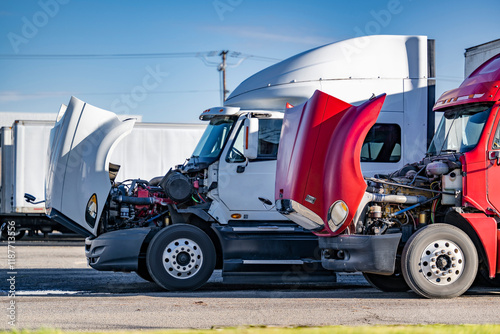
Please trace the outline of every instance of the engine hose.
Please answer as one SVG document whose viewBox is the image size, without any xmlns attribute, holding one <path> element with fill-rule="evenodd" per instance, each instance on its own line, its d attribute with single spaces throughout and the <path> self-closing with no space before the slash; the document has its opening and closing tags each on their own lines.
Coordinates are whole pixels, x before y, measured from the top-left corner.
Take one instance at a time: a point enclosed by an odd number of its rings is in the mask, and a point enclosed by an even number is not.
<svg viewBox="0 0 500 334">
<path fill-rule="evenodd" d="M 417 187 L 404 184 L 397 183 L 395 182 L 391 182 L 380 179 L 369 177 L 365 177 L 365 180 L 368 180 L 373 182 L 386 184 L 395 186 L 400 187 L 418 190 L 429 192 L 442 194 L 455 195 L 455 193 L 453 192 L 446 191 L 442 191 L 424 188 Z"/>
<path fill-rule="evenodd" d="M 411 210 L 429 202 L 433 201 L 441 196 L 439 195 L 434 197 L 433 197 L 424 201 L 417 203 L 411 206 L 396 212 L 389 215 L 389 217 L 394 217 L 407 211 Z"/>
<path fill-rule="evenodd" d="M 118 186 L 117 189 L 121 194 L 121 195 L 126 196 L 127 196 L 127 190 L 126 190 L 124 185 L 122 184 Z"/>
<path fill-rule="evenodd" d="M 119 203 L 123 203 L 137 205 L 148 205 L 155 204 L 156 202 L 155 198 L 151 197 L 137 197 L 118 195 L 120 196 L 115 196 L 114 195 L 113 200 Z"/>
<path fill-rule="evenodd" d="M 149 223 L 154 221 L 155 220 L 168 213 L 170 211 L 166 210 L 168 211 L 165 211 L 147 220 L 146 223 Z"/>
<path fill-rule="evenodd" d="M 135 178 L 133 181 L 132 179 L 132 182 L 128 190 L 128 193 L 125 195 L 132 196 L 135 188 L 136 182 Z"/>
<path fill-rule="evenodd" d="M 419 203 L 424 201 L 428 198 L 424 196 L 401 195 L 389 195 L 370 193 L 366 193 L 370 196 L 369 201 L 374 202 L 394 203 L 403 204 L 414 204 Z"/>
</svg>

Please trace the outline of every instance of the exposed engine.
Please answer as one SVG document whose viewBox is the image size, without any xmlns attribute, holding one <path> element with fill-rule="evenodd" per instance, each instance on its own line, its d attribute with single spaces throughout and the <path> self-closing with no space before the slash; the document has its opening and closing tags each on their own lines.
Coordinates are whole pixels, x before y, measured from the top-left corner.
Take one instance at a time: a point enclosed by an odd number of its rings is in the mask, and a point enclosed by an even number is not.
<svg viewBox="0 0 500 334">
<path fill-rule="evenodd" d="M 442 222 L 447 210 L 453 206 L 461 206 L 460 200 L 462 185 L 461 166 L 458 153 L 435 157 L 428 157 L 418 163 L 407 165 L 401 169 L 389 175 L 376 175 L 372 178 L 366 178 L 368 186 L 362 204 L 363 210 L 357 214 L 349 229 L 350 233 L 362 234 L 377 235 L 381 234 L 403 232 L 403 240 L 410 236 L 419 226 L 431 223 Z"/>
<path fill-rule="evenodd" d="M 163 177 L 157 177 L 149 181 L 138 179 L 132 179 L 119 182 L 114 182 L 119 166 L 110 166 L 110 176 L 112 187 L 102 214 L 100 226 L 100 233 L 114 230 L 138 227 L 164 227 L 171 224 L 171 210 L 206 203 L 207 188 L 204 186 L 207 170 L 191 169 L 187 170 L 184 166 L 179 166 L 175 169 L 170 171 Z"/>
</svg>

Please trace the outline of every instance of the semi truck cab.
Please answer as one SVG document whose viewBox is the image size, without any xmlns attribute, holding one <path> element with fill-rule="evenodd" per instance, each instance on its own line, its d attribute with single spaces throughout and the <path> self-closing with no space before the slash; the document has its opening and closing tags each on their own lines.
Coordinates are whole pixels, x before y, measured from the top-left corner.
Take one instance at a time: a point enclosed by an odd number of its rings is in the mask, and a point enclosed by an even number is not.
<svg viewBox="0 0 500 334">
<path fill-rule="evenodd" d="M 184 169 L 188 170 L 200 165 L 210 165 L 206 186 L 213 189 L 208 195 L 213 202 L 208 213 L 223 225 L 236 218 L 248 220 L 284 220 L 268 203 L 272 203 L 274 192 L 272 185 L 275 179 L 276 160 L 283 116 L 283 112 L 256 110 L 243 110 L 233 107 L 219 107 L 205 110 L 199 118 L 209 122 L 208 128 Z"/>
<path fill-rule="evenodd" d="M 319 236 L 323 267 L 336 271 L 361 271 L 373 285 L 384 291 L 406 291 L 410 289 L 426 298 L 449 298 L 461 295 L 470 287 L 478 270 L 493 280 L 500 271 L 499 192 L 496 186 L 500 171 L 500 136 L 499 111 L 500 53 L 487 61 L 468 76 L 458 88 L 444 93 L 434 105 L 434 110 L 445 114 L 424 158 L 391 173 L 363 177 L 359 163 L 363 140 L 378 116 L 386 97 L 382 94 L 357 107 L 318 91 L 305 105 L 285 116 L 284 127 L 292 130 L 283 132 L 282 142 L 295 142 L 293 150 L 279 149 L 275 198 L 278 210 L 298 224 L 313 231 Z M 305 120 L 319 117 L 319 134 Z M 410 131 L 403 136 L 412 136 Z"/>
</svg>

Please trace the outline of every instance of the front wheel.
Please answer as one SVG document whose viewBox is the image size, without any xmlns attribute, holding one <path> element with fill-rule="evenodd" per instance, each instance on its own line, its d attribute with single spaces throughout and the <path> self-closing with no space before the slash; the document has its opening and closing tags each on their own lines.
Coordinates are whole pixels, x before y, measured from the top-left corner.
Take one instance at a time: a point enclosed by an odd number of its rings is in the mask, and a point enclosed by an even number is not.
<svg viewBox="0 0 500 334">
<path fill-rule="evenodd" d="M 374 287 L 382 291 L 387 292 L 405 292 L 411 289 L 410 288 L 403 277 L 401 270 L 401 256 L 399 250 L 396 259 L 395 267 L 395 272 L 391 275 L 384 275 L 369 273 L 363 273 L 364 278 Z"/>
<path fill-rule="evenodd" d="M 136 272 L 137 275 L 144 280 L 151 282 L 154 282 L 153 278 L 152 278 L 147 269 L 148 268 L 139 268 Z"/>
<path fill-rule="evenodd" d="M 480 267 L 474 284 L 482 285 L 490 287 L 500 287 L 500 275 L 497 274 L 496 277 L 492 278 L 489 277 L 489 272 L 487 268 L 485 267 Z"/>
<path fill-rule="evenodd" d="M 421 229 L 414 234 L 405 245 L 402 255 L 402 270 L 404 278 L 413 291 L 426 298 L 452 298 L 462 295 L 471 285 L 475 279 L 478 268 L 478 256 L 475 246 L 466 233 L 454 226 L 443 224 L 434 224 Z"/>
<path fill-rule="evenodd" d="M 167 227 L 158 232 L 151 241 L 148 247 L 146 258 L 148 271 L 155 282 L 163 288 L 169 290 L 193 290 L 198 288 L 204 284 L 211 276 L 215 267 L 216 259 L 216 254 L 214 245 L 208 235 L 200 229 L 194 226 L 186 224 L 179 224 Z"/>
<path fill-rule="evenodd" d="M 410 289 L 403 276 L 401 273 L 395 273 L 389 276 L 369 273 L 363 273 L 363 275 L 368 282 L 374 287 L 382 291 L 387 292 L 405 292 Z"/>
</svg>

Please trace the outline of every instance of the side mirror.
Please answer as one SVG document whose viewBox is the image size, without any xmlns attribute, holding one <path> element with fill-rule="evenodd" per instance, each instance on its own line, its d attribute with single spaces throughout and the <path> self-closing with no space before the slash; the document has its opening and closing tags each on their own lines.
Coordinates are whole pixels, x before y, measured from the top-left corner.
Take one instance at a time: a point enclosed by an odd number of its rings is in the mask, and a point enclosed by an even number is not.
<svg viewBox="0 0 500 334">
<path fill-rule="evenodd" d="M 258 155 L 258 142 L 259 122 L 258 118 L 249 117 L 245 120 L 244 125 L 245 129 L 244 146 L 244 154 L 246 158 L 251 159 L 256 159 Z"/>
<path fill-rule="evenodd" d="M 25 193 L 24 197 L 27 202 L 31 202 L 30 203 L 35 201 L 36 199 L 36 197 L 30 194 L 26 193 Z"/>
<path fill-rule="evenodd" d="M 45 202 L 45 200 L 40 201 L 36 202 L 35 203 L 36 197 L 30 194 L 26 193 L 25 192 L 24 197 L 26 201 L 27 202 L 33 204 L 37 204 Z"/>
<path fill-rule="evenodd" d="M 493 150 L 488 152 L 488 156 L 489 160 L 496 160 L 497 165 L 500 165 L 500 151 L 497 150 Z"/>
</svg>

